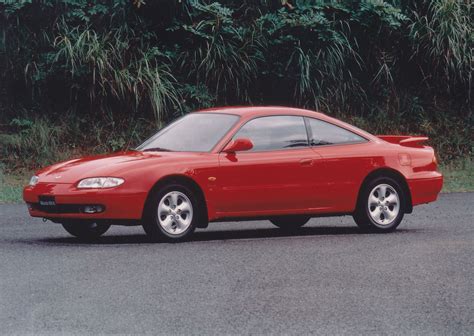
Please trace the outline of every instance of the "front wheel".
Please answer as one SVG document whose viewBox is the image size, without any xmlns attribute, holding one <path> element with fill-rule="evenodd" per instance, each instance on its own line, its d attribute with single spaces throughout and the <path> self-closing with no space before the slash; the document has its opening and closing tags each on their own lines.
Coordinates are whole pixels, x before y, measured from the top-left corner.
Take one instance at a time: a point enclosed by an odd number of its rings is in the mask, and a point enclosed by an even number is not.
<svg viewBox="0 0 474 336">
<path fill-rule="evenodd" d="M 198 221 L 204 221 L 203 210 L 199 205 L 196 195 L 186 186 L 178 184 L 171 184 L 153 193 L 148 203 L 143 224 L 143 227 L 148 236 L 154 241 L 164 240 L 170 242 L 178 242 L 188 239 L 197 226 Z"/>
<path fill-rule="evenodd" d="M 378 232 L 387 232 L 394 231 L 401 222 L 403 218 L 405 210 L 405 195 L 399 183 L 394 179 L 387 177 L 377 177 L 362 187 L 356 210 L 353 217 L 358 226 L 365 231 Z"/>
<path fill-rule="evenodd" d="M 309 221 L 310 217 L 306 216 L 286 216 L 282 217 L 276 217 L 269 220 L 276 226 L 284 230 L 289 230 L 296 229 L 303 226 L 304 225 Z"/>
<path fill-rule="evenodd" d="M 92 240 L 96 239 L 106 232 L 110 227 L 111 225 L 92 222 L 75 221 L 63 222 L 62 225 L 67 232 L 76 237 L 85 240 Z"/>
</svg>

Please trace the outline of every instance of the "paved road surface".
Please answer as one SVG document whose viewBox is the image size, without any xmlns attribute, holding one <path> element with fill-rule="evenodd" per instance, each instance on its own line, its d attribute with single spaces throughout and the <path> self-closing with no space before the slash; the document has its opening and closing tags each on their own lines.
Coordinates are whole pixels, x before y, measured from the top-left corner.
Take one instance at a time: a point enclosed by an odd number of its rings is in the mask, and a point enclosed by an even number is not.
<svg viewBox="0 0 474 336">
<path fill-rule="evenodd" d="M 197 231 L 192 242 L 179 244 L 148 244 L 140 227 L 130 228 L 114 227 L 97 243 L 81 243 L 70 237 L 57 225 L 28 217 L 25 207 L 20 205 L 0 205 L 0 334 L 7 334 L 261 334 L 466 334 L 474 334 L 474 194 L 443 194 L 437 203 L 417 207 L 412 215 L 408 215 L 398 231 L 392 234 L 360 234 L 350 217 L 313 219 L 308 226 L 291 235 L 284 235 L 267 222 L 227 223 L 212 223 L 208 230 Z"/>
</svg>

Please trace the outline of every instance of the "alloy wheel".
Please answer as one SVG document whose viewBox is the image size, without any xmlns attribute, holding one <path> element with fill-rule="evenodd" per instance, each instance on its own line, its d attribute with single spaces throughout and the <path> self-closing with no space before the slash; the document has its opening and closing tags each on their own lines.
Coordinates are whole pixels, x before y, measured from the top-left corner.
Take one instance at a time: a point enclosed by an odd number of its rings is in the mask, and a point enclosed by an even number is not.
<svg viewBox="0 0 474 336">
<path fill-rule="evenodd" d="M 186 231 L 191 225 L 193 217 L 193 209 L 191 201 L 184 193 L 177 191 L 171 191 L 163 196 L 159 203 L 157 217 L 158 224 L 170 235 L 179 235 Z"/>
<path fill-rule="evenodd" d="M 387 184 L 379 184 L 373 188 L 369 195 L 368 202 L 368 212 L 373 221 L 377 224 L 381 226 L 386 226 L 391 224 L 396 218 L 400 210 L 400 199 L 398 194 L 396 190 L 391 186 Z"/>
</svg>

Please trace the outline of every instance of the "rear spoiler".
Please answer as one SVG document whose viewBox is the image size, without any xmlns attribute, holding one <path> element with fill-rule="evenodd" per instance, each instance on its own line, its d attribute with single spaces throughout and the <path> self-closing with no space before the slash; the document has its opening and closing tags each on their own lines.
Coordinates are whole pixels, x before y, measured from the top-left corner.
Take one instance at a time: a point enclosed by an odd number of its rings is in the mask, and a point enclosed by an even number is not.
<svg viewBox="0 0 474 336">
<path fill-rule="evenodd" d="M 413 147 L 422 148 L 423 144 L 422 143 L 430 139 L 428 137 L 418 136 L 408 136 L 386 135 L 378 135 L 377 137 L 381 139 L 390 143 L 397 144 L 407 147 Z"/>
</svg>

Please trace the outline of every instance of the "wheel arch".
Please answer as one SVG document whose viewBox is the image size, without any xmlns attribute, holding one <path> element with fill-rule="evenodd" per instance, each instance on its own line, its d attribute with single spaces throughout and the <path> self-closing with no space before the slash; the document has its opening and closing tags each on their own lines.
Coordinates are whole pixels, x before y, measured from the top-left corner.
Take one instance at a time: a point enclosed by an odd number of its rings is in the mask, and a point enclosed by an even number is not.
<svg viewBox="0 0 474 336">
<path fill-rule="evenodd" d="M 157 181 L 149 191 L 143 209 L 142 218 L 144 218 L 146 212 L 151 205 L 150 201 L 153 194 L 160 188 L 170 184 L 175 183 L 183 185 L 187 187 L 192 190 L 195 194 L 203 210 L 202 215 L 204 217 L 200 224 L 199 228 L 204 228 L 208 226 L 208 209 L 204 193 L 202 189 L 198 183 L 193 179 L 185 175 L 175 174 L 177 175 L 168 175 L 161 178 Z"/>
<path fill-rule="evenodd" d="M 404 176 L 398 171 L 391 168 L 386 167 L 382 168 L 379 168 L 371 172 L 366 176 L 361 185 L 358 193 L 357 204 L 359 204 L 360 199 L 363 187 L 371 180 L 378 177 L 388 177 L 392 178 L 398 182 L 402 188 L 405 195 L 406 195 L 405 204 L 405 213 L 412 213 L 413 209 L 412 199 L 410 190 L 407 182 Z"/>
</svg>

